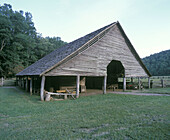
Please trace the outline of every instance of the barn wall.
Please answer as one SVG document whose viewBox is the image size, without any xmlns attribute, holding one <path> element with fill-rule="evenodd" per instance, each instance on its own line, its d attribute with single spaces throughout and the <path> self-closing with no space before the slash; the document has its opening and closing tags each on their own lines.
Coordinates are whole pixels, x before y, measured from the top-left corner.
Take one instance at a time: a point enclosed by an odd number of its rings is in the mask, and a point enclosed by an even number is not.
<svg viewBox="0 0 170 140">
<path fill-rule="evenodd" d="M 125 69 L 125 76 L 128 77 L 148 76 L 134 56 L 128 47 L 117 26 L 115 25 L 106 35 L 97 42 L 75 57 L 63 64 L 53 69 L 47 73 L 46 74 L 47 76 L 66 75 L 76 75 L 78 74 L 86 76 L 102 76 L 107 75 L 107 66 L 112 60 L 116 60 L 121 61 Z"/>
</svg>

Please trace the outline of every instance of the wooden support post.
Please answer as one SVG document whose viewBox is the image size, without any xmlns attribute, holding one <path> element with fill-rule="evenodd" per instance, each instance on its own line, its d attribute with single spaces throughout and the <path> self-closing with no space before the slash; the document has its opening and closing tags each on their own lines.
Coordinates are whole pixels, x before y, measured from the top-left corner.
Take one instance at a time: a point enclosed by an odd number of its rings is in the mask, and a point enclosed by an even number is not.
<svg viewBox="0 0 170 140">
<path fill-rule="evenodd" d="M 32 95 L 32 77 L 30 80 L 30 95 Z"/>
<path fill-rule="evenodd" d="M 163 89 L 164 87 L 164 81 L 165 80 L 161 79 L 161 85 Z"/>
<path fill-rule="evenodd" d="M 28 91 L 28 78 L 26 77 L 25 90 Z"/>
<path fill-rule="evenodd" d="M 45 76 L 43 74 L 41 82 L 41 87 L 40 91 L 41 101 L 44 101 L 44 92 L 45 80 Z"/>
<path fill-rule="evenodd" d="M 107 82 L 107 76 L 104 76 L 104 81 L 103 90 L 103 94 L 106 94 L 106 90 Z"/>
<path fill-rule="evenodd" d="M 138 77 L 138 85 L 140 91 L 141 88 L 140 77 Z"/>
<path fill-rule="evenodd" d="M 21 77 L 19 77 L 19 85 L 21 88 Z"/>
<path fill-rule="evenodd" d="M 150 90 L 150 77 L 148 77 L 148 87 Z"/>
<path fill-rule="evenodd" d="M 77 75 L 77 79 L 76 88 L 76 98 L 79 98 L 79 87 L 80 79 L 80 75 Z"/>
<path fill-rule="evenodd" d="M 126 91 L 126 77 L 124 77 L 123 80 L 123 91 Z"/>
<path fill-rule="evenodd" d="M 4 82 L 4 78 L 2 76 L 1 81 L 1 82 L 2 87 L 4 83 L 2 82 Z"/>
</svg>

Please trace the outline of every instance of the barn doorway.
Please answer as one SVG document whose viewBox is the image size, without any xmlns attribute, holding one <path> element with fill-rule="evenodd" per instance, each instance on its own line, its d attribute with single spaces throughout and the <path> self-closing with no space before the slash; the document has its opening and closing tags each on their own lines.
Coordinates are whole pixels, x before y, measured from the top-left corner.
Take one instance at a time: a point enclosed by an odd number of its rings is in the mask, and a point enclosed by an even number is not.
<svg viewBox="0 0 170 140">
<path fill-rule="evenodd" d="M 123 77 L 125 73 L 124 67 L 123 66 L 121 62 L 116 60 L 113 60 L 108 64 L 107 69 L 107 86 L 108 90 L 110 88 L 117 88 L 119 87 L 118 82 L 118 78 Z"/>
</svg>

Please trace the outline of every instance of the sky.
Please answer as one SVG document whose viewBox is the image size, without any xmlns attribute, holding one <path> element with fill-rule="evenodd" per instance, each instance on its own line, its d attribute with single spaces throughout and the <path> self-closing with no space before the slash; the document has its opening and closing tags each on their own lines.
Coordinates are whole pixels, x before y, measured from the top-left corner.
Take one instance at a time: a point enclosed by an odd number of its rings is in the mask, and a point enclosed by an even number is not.
<svg viewBox="0 0 170 140">
<path fill-rule="evenodd" d="M 49 36 L 52 37 L 61 37 L 62 41 L 70 42 L 74 40 L 98 29 L 109 24 L 114 22 L 119 21 L 129 39 L 139 55 L 142 58 L 158 52 L 170 49 L 170 0 L 1 0 L 0 4 L 2 5 L 5 3 L 12 5 L 13 10 L 17 11 L 22 10 L 25 12 L 29 12 L 32 14 L 34 23 L 38 33 L 41 33 L 43 37 Z"/>
</svg>

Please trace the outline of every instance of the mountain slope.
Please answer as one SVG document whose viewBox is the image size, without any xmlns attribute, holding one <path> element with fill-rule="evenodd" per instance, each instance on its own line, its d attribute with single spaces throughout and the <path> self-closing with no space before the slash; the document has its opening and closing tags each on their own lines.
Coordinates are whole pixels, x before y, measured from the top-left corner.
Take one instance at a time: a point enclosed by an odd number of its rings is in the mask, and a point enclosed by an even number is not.
<svg viewBox="0 0 170 140">
<path fill-rule="evenodd" d="M 170 76 L 170 50 L 165 50 L 167 51 L 163 51 L 159 53 L 156 53 L 147 57 L 143 58 L 142 60 L 145 65 L 150 72 L 152 76 Z"/>
</svg>

